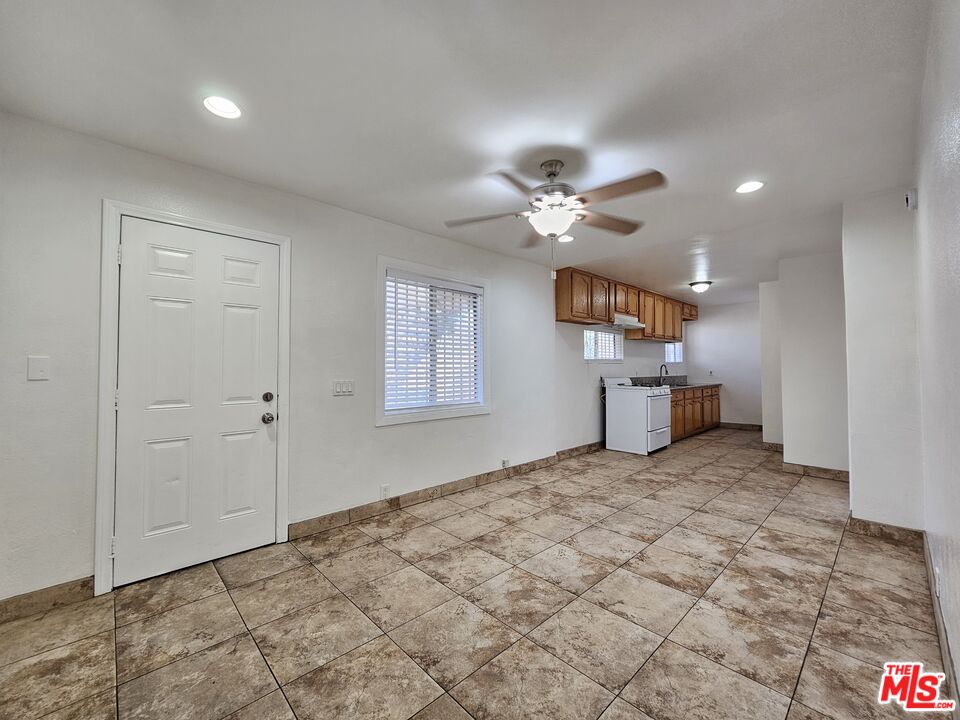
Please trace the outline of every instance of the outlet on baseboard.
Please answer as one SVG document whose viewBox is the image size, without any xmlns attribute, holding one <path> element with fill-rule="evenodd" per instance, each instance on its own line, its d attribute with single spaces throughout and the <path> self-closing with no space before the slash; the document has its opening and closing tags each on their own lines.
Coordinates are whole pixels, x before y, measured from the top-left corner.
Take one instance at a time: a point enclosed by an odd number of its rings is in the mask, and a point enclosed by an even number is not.
<svg viewBox="0 0 960 720">
<path fill-rule="evenodd" d="M 380 484 L 380 499 L 387 499 L 390 495 L 390 484 Z"/>
<path fill-rule="evenodd" d="M 505 469 L 509 467 L 509 460 L 507 459 L 502 459 L 501 462 L 501 467 Z"/>
</svg>

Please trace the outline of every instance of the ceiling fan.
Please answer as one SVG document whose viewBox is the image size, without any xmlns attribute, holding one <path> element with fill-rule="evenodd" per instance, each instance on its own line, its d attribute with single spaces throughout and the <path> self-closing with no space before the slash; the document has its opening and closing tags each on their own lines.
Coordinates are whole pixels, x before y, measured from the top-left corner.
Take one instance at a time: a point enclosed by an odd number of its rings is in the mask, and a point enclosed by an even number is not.
<svg viewBox="0 0 960 720">
<path fill-rule="evenodd" d="M 532 189 L 510 172 L 500 171 L 495 174 L 525 196 L 531 209 L 449 221 L 445 222 L 446 227 L 450 228 L 512 216 L 527 219 L 532 227 L 524 243 L 523 247 L 533 247 L 545 237 L 564 242 L 574 239 L 567 233 L 574 222 L 623 235 L 630 235 L 641 227 L 643 223 L 602 213 L 589 209 L 592 205 L 631 194 L 664 186 L 667 179 L 659 172 L 654 170 L 578 194 L 572 186 L 557 179 L 564 165 L 562 161 L 553 159 L 543 162 L 540 166 L 546 177 L 546 182 Z"/>
</svg>

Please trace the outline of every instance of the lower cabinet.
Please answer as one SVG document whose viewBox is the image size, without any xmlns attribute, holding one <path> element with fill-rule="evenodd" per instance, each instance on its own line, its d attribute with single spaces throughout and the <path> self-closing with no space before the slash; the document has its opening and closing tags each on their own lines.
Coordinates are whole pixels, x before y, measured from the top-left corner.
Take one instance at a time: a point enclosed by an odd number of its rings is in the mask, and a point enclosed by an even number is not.
<svg viewBox="0 0 960 720">
<path fill-rule="evenodd" d="M 718 426 L 720 422 L 720 409 L 719 386 L 682 390 L 673 390 L 671 397 L 671 430 L 672 440 L 678 440 Z"/>
</svg>

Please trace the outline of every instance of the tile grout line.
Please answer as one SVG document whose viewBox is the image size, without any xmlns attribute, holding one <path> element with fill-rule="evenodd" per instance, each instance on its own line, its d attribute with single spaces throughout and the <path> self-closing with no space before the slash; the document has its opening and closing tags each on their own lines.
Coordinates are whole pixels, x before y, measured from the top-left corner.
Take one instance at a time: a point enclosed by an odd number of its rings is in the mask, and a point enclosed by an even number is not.
<svg viewBox="0 0 960 720">
<path fill-rule="evenodd" d="M 704 597 L 709 590 L 716 582 L 742 550 L 742 548 L 746 546 L 746 542 L 741 545 L 740 550 L 726 563 L 720 573 L 716 576 L 714 580 L 701 594 L 697 599 L 693 606 L 687 611 L 683 615 L 664 638 L 662 642 L 658 645 L 657 650 L 662 647 L 664 643 L 668 641 L 672 642 L 701 657 L 703 657 L 707 660 L 711 662 L 716 662 L 689 648 L 687 648 L 680 643 L 675 642 L 677 641 L 670 640 L 670 636 L 689 614 L 693 609 Z M 632 707 L 636 707 L 621 697 L 623 690 L 627 688 L 632 681 L 641 673 L 643 669 L 656 652 L 656 650 L 652 653 L 648 657 L 629 680 L 624 684 L 620 691 L 616 694 L 616 698 L 619 698 L 625 702 L 626 702 Z M 726 669 L 736 673 L 741 676 L 753 682 L 759 682 L 752 679 L 741 673 L 740 672 L 721 663 L 715 663 Z M 779 504 L 779 502 L 767 515 L 764 521 L 764 523 L 769 516 Z M 788 702 L 788 710 L 792 700 L 792 696 L 787 698 Z M 699 507 L 701 508 L 708 504 L 712 501 L 712 497 L 711 500 L 709 500 Z M 762 525 L 762 522 L 751 536 L 756 533 Z M 740 482 L 743 478 L 734 482 L 730 487 Z M 782 695 L 779 691 L 774 690 L 771 688 L 767 688 L 769 689 Z M 757 683 L 765 687 L 769 687 L 761 683 Z M 636 708 L 642 712 L 646 712 L 638 708 Z M 749 537 L 747 541 L 749 543 Z"/>
</svg>

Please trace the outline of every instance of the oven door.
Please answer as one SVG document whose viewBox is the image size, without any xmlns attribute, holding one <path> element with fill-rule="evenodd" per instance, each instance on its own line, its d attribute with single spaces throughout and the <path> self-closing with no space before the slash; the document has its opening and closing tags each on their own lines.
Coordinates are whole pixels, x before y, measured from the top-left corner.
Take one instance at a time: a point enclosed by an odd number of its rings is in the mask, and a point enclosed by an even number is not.
<svg viewBox="0 0 960 720">
<path fill-rule="evenodd" d="M 647 431 L 653 431 L 670 427 L 671 423 L 671 395 L 663 395 L 651 396 L 647 398 Z"/>
</svg>

